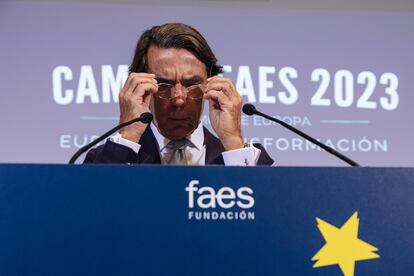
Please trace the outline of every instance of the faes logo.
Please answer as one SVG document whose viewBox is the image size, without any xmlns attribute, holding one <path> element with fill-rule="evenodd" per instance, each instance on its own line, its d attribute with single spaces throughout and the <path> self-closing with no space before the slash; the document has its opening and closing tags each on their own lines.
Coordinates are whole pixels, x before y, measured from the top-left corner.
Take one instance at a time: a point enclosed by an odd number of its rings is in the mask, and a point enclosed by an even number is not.
<svg viewBox="0 0 414 276">
<path fill-rule="evenodd" d="M 253 207 L 255 202 L 253 196 L 252 197 L 253 191 L 250 187 L 239 187 L 236 192 L 232 187 L 222 187 L 217 192 L 214 188 L 206 186 L 200 187 L 196 186 L 200 184 L 198 180 L 192 180 L 185 189 L 188 193 L 188 207 L 191 208 L 198 207 L 203 209 L 221 207 L 219 208 L 227 209 L 231 208 L 237 205 L 240 208 L 244 209 L 248 209 Z"/>
</svg>

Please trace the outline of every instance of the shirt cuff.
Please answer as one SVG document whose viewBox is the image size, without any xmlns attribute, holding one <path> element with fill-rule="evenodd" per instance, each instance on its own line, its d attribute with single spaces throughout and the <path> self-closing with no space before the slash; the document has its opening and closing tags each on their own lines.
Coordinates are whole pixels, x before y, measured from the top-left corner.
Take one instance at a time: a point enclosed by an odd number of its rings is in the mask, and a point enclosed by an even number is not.
<svg viewBox="0 0 414 276">
<path fill-rule="evenodd" d="M 253 146 L 253 144 L 250 144 L 249 147 L 228 151 L 223 152 L 222 154 L 225 166 L 253 166 L 257 165 L 257 162 L 259 158 L 261 151 L 261 150 Z"/>
<path fill-rule="evenodd" d="M 133 142 L 122 137 L 120 133 L 118 133 L 110 137 L 110 140 L 115 143 L 125 146 L 131 149 L 136 153 L 138 153 L 141 146 L 140 144 Z"/>
</svg>

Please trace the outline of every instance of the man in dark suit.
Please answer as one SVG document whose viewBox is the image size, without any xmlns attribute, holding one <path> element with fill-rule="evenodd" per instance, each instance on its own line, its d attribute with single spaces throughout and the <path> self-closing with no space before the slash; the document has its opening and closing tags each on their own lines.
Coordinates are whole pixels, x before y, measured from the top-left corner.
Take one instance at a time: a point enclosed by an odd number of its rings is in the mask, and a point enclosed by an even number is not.
<svg viewBox="0 0 414 276">
<path fill-rule="evenodd" d="M 103 145 L 88 152 L 84 163 L 152 163 L 190 165 L 223 164 L 228 165 L 271 165 L 273 161 L 259 144 L 245 145 L 241 132 L 241 113 L 242 99 L 231 80 L 217 75 L 222 73 L 222 68 L 203 36 L 195 29 L 185 24 L 174 23 L 154 27 L 144 32 L 138 42 L 128 78 L 119 95 L 120 113 L 120 123 L 139 117 L 142 113 L 150 111 L 154 114 L 154 122 L 150 126 L 140 123 L 136 123 L 120 130 L 118 134 L 112 137 Z M 218 139 L 199 123 L 204 100 L 208 101 L 210 121 Z"/>
</svg>

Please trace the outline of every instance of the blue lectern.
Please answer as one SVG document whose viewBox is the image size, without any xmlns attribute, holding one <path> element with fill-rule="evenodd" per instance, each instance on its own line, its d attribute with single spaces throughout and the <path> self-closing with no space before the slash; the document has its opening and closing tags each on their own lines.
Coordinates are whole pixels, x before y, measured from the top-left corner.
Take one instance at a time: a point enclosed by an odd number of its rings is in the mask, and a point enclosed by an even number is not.
<svg viewBox="0 0 414 276">
<path fill-rule="evenodd" d="M 0 275 L 12 276 L 17 275 L 202 275 L 414 275 L 414 169 L 392 168 L 263 168 L 87 165 L 5 165 L 0 165 Z"/>
</svg>

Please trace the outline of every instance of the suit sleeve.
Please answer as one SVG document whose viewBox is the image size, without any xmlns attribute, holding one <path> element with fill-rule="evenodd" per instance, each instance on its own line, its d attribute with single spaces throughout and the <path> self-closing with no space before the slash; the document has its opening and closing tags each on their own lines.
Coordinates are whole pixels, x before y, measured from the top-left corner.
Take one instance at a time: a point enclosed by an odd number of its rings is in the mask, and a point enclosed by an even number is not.
<svg viewBox="0 0 414 276">
<path fill-rule="evenodd" d="M 139 155 L 130 148 L 126 146 L 113 142 L 108 139 L 105 144 L 90 150 L 87 154 L 84 163 L 104 163 L 123 164 L 127 164 L 138 163 Z"/>
<path fill-rule="evenodd" d="M 259 158 L 257 162 L 257 165 L 266 166 L 271 166 L 274 162 L 274 161 L 269 155 L 261 144 L 257 143 L 252 144 L 257 148 L 261 150 L 261 152 Z"/>
</svg>

